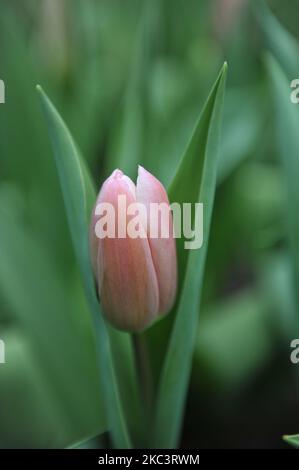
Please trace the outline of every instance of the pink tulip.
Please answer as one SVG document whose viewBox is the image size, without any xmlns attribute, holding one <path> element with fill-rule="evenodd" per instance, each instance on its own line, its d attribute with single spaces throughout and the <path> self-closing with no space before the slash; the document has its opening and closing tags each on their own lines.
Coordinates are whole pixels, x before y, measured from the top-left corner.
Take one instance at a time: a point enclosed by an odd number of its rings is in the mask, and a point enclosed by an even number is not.
<svg viewBox="0 0 299 470">
<path fill-rule="evenodd" d="M 115 170 L 112 174 L 104 183 L 99 193 L 95 207 L 100 203 L 110 203 L 115 210 L 115 238 L 98 238 L 95 228 L 102 215 L 96 215 L 94 207 L 90 230 L 90 239 L 91 257 L 99 295 L 107 319 L 118 329 L 134 332 L 142 331 L 163 314 L 167 313 L 171 308 L 175 299 L 177 279 L 177 268 L 175 240 L 173 236 L 171 211 L 157 220 L 150 218 L 150 203 L 166 203 L 169 209 L 169 201 L 164 187 L 156 178 L 139 165 L 136 187 L 130 178 L 126 176 L 119 170 Z M 126 210 L 131 203 L 142 203 L 147 217 L 147 226 L 144 219 L 140 218 L 140 231 L 144 236 L 133 238 L 128 235 L 128 225 L 134 216 L 125 213 L 124 218 L 126 234 L 124 238 L 117 236 L 121 221 L 118 216 L 118 199 L 119 195 L 126 196 Z M 151 227 L 155 223 L 160 229 L 158 238 L 151 237 Z M 163 227 L 169 227 L 169 236 L 165 239 L 161 235 Z"/>
</svg>

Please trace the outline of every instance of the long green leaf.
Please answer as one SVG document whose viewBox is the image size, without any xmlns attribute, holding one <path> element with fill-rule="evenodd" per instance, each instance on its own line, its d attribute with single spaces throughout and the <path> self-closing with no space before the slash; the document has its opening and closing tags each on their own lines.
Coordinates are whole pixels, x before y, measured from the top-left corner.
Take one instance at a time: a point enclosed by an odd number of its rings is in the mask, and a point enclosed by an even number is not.
<svg viewBox="0 0 299 470">
<path fill-rule="evenodd" d="M 299 112 L 296 104 L 293 104 L 290 99 L 290 94 L 291 90 L 290 85 L 283 71 L 275 58 L 270 55 L 267 58 L 267 67 L 271 81 L 276 113 L 277 142 L 283 169 L 285 174 L 287 190 L 287 213 L 288 233 L 293 263 L 295 286 L 295 291 L 297 294 L 297 301 L 299 302 L 298 292 L 299 280 L 299 220 L 298 216 L 299 196 L 299 164 L 298 160 L 299 150 L 299 141 L 298 137 L 299 121 Z"/>
<path fill-rule="evenodd" d="M 0 439 L 5 438 L 5 430 L 11 428 L 11 445 L 15 445 L 18 436 L 23 435 L 25 440 L 25 427 L 24 414 L 34 415 L 39 429 L 32 433 L 31 446 L 65 446 L 71 441 L 81 439 L 90 433 L 99 433 L 107 430 L 105 417 L 97 371 L 90 319 L 84 305 L 76 305 L 76 300 L 80 297 L 69 289 L 68 283 L 58 277 L 55 261 L 44 240 L 39 239 L 31 228 L 25 226 L 19 213 L 20 207 L 16 207 L 12 201 L 13 192 L 0 187 L 1 193 L 0 213 L 1 217 L 0 246 L 5 248 L 1 253 L 0 276 L 1 312 L 1 331 L 8 334 L 7 342 L 12 338 L 21 344 L 26 343 L 24 347 L 35 359 L 24 377 L 24 365 L 18 360 L 9 360 L 6 367 L 0 369 L 0 396 L 3 410 L 10 410 L 17 401 L 19 406 L 13 427 L 9 420 L 5 420 L 1 411 Z M 53 425 L 44 420 L 44 414 L 49 413 L 54 420 Z M 10 389 L 14 374 L 18 385 L 14 391 Z M 40 401 L 45 402 L 45 411 L 37 406 Z M 55 419 L 60 431 L 55 431 Z M 25 386 L 27 398 L 33 396 L 26 401 L 24 393 Z M 42 394 L 41 400 L 35 396 Z M 27 352 L 20 353 L 25 357 Z M 81 344 L 80 351 L 77 344 Z M 24 380 L 26 385 L 22 386 Z"/>
<path fill-rule="evenodd" d="M 40 87 L 38 89 L 47 123 L 59 176 L 75 252 L 81 272 L 84 286 L 94 324 L 101 382 L 105 399 L 108 423 L 115 446 L 123 448 L 131 446 L 124 418 L 113 366 L 110 341 L 105 322 L 101 313 L 95 290 L 89 255 L 88 242 L 88 228 L 91 206 L 95 199 L 95 193 L 83 161 L 65 124 L 52 104 Z"/>
<path fill-rule="evenodd" d="M 180 164 L 170 189 L 170 200 L 181 203 L 186 202 L 194 203 L 199 201 L 204 204 L 204 243 L 201 249 L 188 252 L 184 250 L 183 239 L 178 239 L 178 256 L 180 280 L 183 285 L 180 293 L 178 307 L 169 345 L 162 372 L 158 393 L 156 414 L 154 426 L 154 445 L 163 448 L 173 447 L 177 445 L 190 373 L 192 358 L 196 337 L 200 296 L 202 284 L 216 182 L 221 119 L 227 66 L 225 63 L 204 107 L 189 144 Z"/>
<path fill-rule="evenodd" d="M 276 57 L 290 79 L 296 78 L 297 76 L 299 65 L 299 46 L 298 42 L 280 23 L 267 6 L 263 0 L 254 0 L 252 4 L 260 26 L 267 47 Z"/>
<path fill-rule="evenodd" d="M 283 436 L 283 439 L 289 444 L 296 448 L 299 448 L 299 434 L 295 435 L 287 435 Z"/>
</svg>

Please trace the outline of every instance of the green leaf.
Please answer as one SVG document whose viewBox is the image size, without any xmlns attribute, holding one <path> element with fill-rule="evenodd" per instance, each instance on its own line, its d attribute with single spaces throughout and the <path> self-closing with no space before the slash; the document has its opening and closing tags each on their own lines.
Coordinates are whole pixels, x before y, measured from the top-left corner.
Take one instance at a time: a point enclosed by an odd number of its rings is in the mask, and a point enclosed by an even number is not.
<svg viewBox="0 0 299 470">
<path fill-rule="evenodd" d="M 96 435 L 94 436 L 90 436 L 89 438 L 76 442 L 66 448 L 70 449 L 97 449 L 101 448 L 100 446 L 102 435 Z"/>
<path fill-rule="evenodd" d="M 274 57 L 268 55 L 266 59 L 267 68 L 272 86 L 273 98 L 275 106 L 276 126 L 277 130 L 276 135 L 279 153 L 286 181 L 287 201 L 286 215 L 287 217 L 289 242 L 292 253 L 293 270 L 294 270 L 295 290 L 298 294 L 299 278 L 299 220 L 298 216 L 299 196 L 299 164 L 298 160 L 299 150 L 299 140 L 298 136 L 299 120 L 299 113 L 297 105 L 292 103 L 290 99 L 290 94 L 291 90 L 290 85 L 282 69 Z M 298 295 L 296 300 L 299 302 Z"/>
<path fill-rule="evenodd" d="M 201 201 L 206 207 L 204 215 L 205 219 L 205 226 L 208 232 L 203 235 L 208 235 L 209 231 L 209 219 L 213 201 L 210 200 L 211 194 L 213 200 L 215 188 L 210 185 L 214 176 L 214 170 L 217 169 L 218 136 L 210 138 L 211 130 L 215 120 L 218 125 L 219 117 L 215 118 L 215 112 L 216 104 L 219 108 L 219 102 L 222 97 L 224 87 L 225 75 L 227 66 L 225 64 L 218 78 L 206 103 L 197 123 L 189 143 L 170 186 L 168 194 L 171 202 L 177 202 L 181 204 L 185 202 L 195 203 Z M 178 250 L 179 272 L 180 279 L 179 284 L 181 286 L 185 276 L 185 271 L 188 259 L 189 251 L 184 249 L 184 238 L 178 239 Z M 214 162 L 214 166 L 210 165 L 210 159 Z M 217 107 L 218 114 L 222 113 L 222 106 L 219 112 Z M 208 156 L 211 152 L 212 157 Z"/>
<path fill-rule="evenodd" d="M 289 444 L 296 448 L 299 448 L 299 434 L 295 435 L 287 435 L 283 436 L 284 441 L 285 441 Z"/>
<path fill-rule="evenodd" d="M 10 435 L 10 445 L 30 446 L 63 447 L 71 441 L 80 439 L 88 433 L 98 433 L 106 430 L 105 410 L 101 403 L 102 398 L 97 371 L 90 319 L 86 309 L 76 305 L 77 296 L 69 288 L 68 281 L 60 278 L 56 268 L 56 263 L 43 240 L 37 237 L 35 232 L 24 224 L 20 212 L 20 205 L 16 207 L 12 199 L 12 191 L 1 187 L 0 209 L 1 217 L 0 245 L 6 247 L 2 252 L 0 268 L 1 318 L 1 335 L 7 348 L 7 363 L 0 370 L 0 400 L 3 406 L 3 410 L 0 428 L 0 436 L 2 444 Z M 28 419 L 31 423 L 30 439 L 28 432 Z"/>
<path fill-rule="evenodd" d="M 296 78 L 299 67 L 299 45 L 295 38 L 283 27 L 272 13 L 263 0 L 255 0 L 252 4 L 264 37 L 267 47 L 276 57 L 290 79 Z"/>
<path fill-rule="evenodd" d="M 178 239 L 179 284 L 182 285 L 179 295 L 177 312 L 163 368 L 158 391 L 157 406 L 154 427 L 154 446 L 162 448 L 176 447 L 178 441 L 191 367 L 193 351 L 195 346 L 200 298 L 213 204 L 216 183 L 220 130 L 227 66 L 225 63 L 204 107 L 187 148 L 171 185 L 169 194 L 171 201 L 192 203 L 199 202 L 204 203 L 204 242 L 201 249 L 188 251 L 184 249 L 184 239 Z"/>
<path fill-rule="evenodd" d="M 109 429 L 115 446 L 122 448 L 130 447 L 130 440 L 128 436 L 126 424 L 124 418 L 113 366 L 110 341 L 106 325 L 97 300 L 89 254 L 88 239 L 88 228 L 92 205 L 95 200 L 95 193 L 83 160 L 81 159 L 75 144 L 66 126 L 56 110 L 41 88 L 37 87 L 46 119 L 59 175 L 70 230 L 76 255 L 81 272 L 86 295 L 93 320 L 96 338 L 97 353 L 101 382 L 104 397 Z"/>
</svg>

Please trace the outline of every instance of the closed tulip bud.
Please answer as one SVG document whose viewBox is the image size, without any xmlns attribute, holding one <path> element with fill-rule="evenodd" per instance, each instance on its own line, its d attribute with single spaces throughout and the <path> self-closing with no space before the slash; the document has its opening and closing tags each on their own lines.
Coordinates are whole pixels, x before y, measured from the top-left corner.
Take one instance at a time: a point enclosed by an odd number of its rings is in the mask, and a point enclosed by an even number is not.
<svg viewBox="0 0 299 470">
<path fill-rule="evenodd" d="M 119 170 L 115 170 L 112 174 L 104 183 L 99 193 L 93 213 L 90 228 L 90 243 L 91 257 L 99 295 L 103 308 L 104 313 L 109 322 L 119 329 L 134 332 L 142 331 L 163 314 L 167 313 L 173 305 L 176 292 L 177 274 L 176 248 L 173 233 L 172 216 L 167 195 L 163 186 L 156 178 L 143 168 L 139 166 L 137 184 Z M 152 206 L 162 208 L 153 211 Z"/>
</svg>

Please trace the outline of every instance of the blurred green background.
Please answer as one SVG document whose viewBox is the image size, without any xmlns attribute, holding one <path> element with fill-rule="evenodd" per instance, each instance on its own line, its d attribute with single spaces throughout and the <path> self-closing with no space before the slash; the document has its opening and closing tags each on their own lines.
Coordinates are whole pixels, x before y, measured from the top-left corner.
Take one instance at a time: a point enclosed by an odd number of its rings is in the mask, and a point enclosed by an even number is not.
<svg viewBox="0 0 299 470">
<path fill-rule="evenodd" d="M 63 202 L 46 129 L 35 89 L 37 83 L 41 84 L 67 123 L 99 187 L 107 175 L 117 166 L 135 179 L 139 162 L 167 185 L 186 145 L 199 112 L 224 60 L 229 62 L 229 76 L 226 96 L 217 191 L 209 247 L 197 344 L 182 436 L 181 446 L 197 448 L 284 447 L 281 435 L 299 433 L 299 367 L 290 363 L 290 341 L 298 336 L 299 315 L 292 271 L 293 255 L 288 243 L 288 178 L 283 169 L 269 76 L 265 66 L 265 51 L 271 50 L 283 68 L 288 80 L 299 77 L 298 19 L 299 1 L 268 1 L 269 10 L 259 1 L 223 0 L 0 0 L 0 78 L 5 81 L 6 103 L 0 105 L 0 334 L 6 345 L 6 364 L 0 365 L 0 447 L 63 447 L 106 430 L 104 411 L 97 405 L 101 395 L 96 368 L 94 337 L 68 230 Z"/>
</svg>

